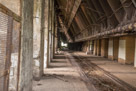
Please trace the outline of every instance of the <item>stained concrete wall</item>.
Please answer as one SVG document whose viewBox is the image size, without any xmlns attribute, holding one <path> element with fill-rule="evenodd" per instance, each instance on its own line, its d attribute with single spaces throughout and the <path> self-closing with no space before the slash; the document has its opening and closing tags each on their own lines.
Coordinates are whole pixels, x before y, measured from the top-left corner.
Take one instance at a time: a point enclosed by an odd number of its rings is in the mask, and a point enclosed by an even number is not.
<svg viewBox="0 0 136 91">
<path fill-rule="evenodd" d="M 113 60 L 118 60 L 118 56 L 119 44 L 119 38 L 117 37 L 118 38 L 113 38 Z"/>
<path fill-rule="evenodd" d="M 119 57 L 118 62 L 121 63 L 125 63 L 126 57 L 126 40 L 122 38 L 120 38 L 119 43 Z"/>
<path fill-rule="evenodd" d="M 88 42 L 89 41 L 85 41 L 82 46 L 82 50 L 83 52 L 87 52 L 88 50 L 88 45 L 89 47 Z"/>
<path fill-rule="evenodd" d="M 18 74 L 17 76 L 18 70 L 18 55 L 20 54 L 16 53 L 12 53 L 11 56 L 11 63 L 12 63 L 10 68 L 10 72 L 9 83 L 9 91 L 16 91 L 17 87 L 17 78 Z"/>
<path fill-rule="evenodd" d="M 101 44 L 101 56 L 104 57 L 108 57 L 108 39 L 102 39 Z"/>
<path fill-rule="evenodd" d="M 126 64 L 133 64 L 134 62 L 134 57 L 135 43 L 135 37 L 133 36 L 127 36 L 125 37 L 121 37 L 119 41 L 119 60 L 118 58 L 119 63 Z"/>
<path fill-rule="evenodd" d="M 97 40 L 97 56 L 101 56 L 101 40 L 99 40 L 101 39 Z"/>
<path fill-rule="evenodd" d="M 12 40 L 12 44 L 11 59 L 10 73 L 9 80 L 9 91 L 16 91 L 17 90 L 18 78 L 18 71 L 19 57 L 19 49 L 20 37 L 19 39 L 20 33 L 20 23 L 15 21 L 13 23 L 13 28 L 12 37 L 13 35 Z"/>
<path fill-rule="evenodd" d="M 57 36 L 58 32 L 58 26 L 57 15 L 56 17 L 55 30 L 55 41 L 54 50 L 54 54 L 58 53 L 57 52 L 58 46 L 58 34 Z"/>
<path fill-rule="evenodd" d="M 93 54 L 96 55 L 97 55 L 97 40 L 94 40 L 94 49 Z"/>
<path fill-rule="evenodd" d="M 135 37 L 133 36 L 127 36 L 126 39 L 126 64 L 133 64 L 134 62 L 134 57 L 135 43 Z"/>
<path fill-rule="evenodd" d="M 47 68 L 49 64 L 48 59 L 49 55 L 48 57 L 49 53 L 46 51 L 49 49 L 48 40 L 48 36 L 49 38 L 48 33 L 49 33 L 48 28 L 48 22 L 49 8 L 49 0 L 45 0 L 44 14 L 44 20 L 45 18 L 44 23 L 44 68 Z"/>
<path fill-rule="evenodd" d="M 21 49 L 20 58 L 21 56 L 20 61 L 20 66 L 19 81 L 19 90 L 17 91 L 32 91 L 32 82 L 33 76 L 32 74 L 33 70 L 33 66 L 32 68 L 33 64 L 33 0 L 22 0 L 21 5 L 22 3 L 22 11 L 21 9 L 22 13 L 22 19 L 21 24 L 22 22 L 21 29 Z"/>
<path fill-rule="evenodd" d="M 135 57 L 134 61 L 135 59 L 134 63 L 134 67 L 136 67 L 136 37 L 135 39 Z"/>
<path fill-rule="evenodd" d="M 52 50 L 53 52 L 52 47 L 52 26 L 53 20 L 52 22 L 53 17 L 52 19 L 53 15 L 53 9 L 52 4 L 53 6 L 53 0 L 49 0 L 49 11 L 48 16 L 49 14 L 48 19 L 49 17 L 48 22 L 48 31 L 49 29 L 48 38 L 48 43 L 47 43 L 49 47 L 47 50 L 48 54 L 49 52 L 47 59 L 49 62 L 50 64 L 52 57 Z"/>
<path fill-rule="evenodd" d="M 54 51 L 55 39 L 54 35 L 55 33 L 55 13 L 54 0 L 52 0 L 52 45 L 51 49 L 52 53 L 51 51 L 52 56 L 51 54 L 51 61 L 53 59 L 54 55 Z"/>
<path fill-rule="evenodd" d="M 43 47 L 42 42 L 43 34 L 42 36 L 43 32 L 42 34 L 42 18 L 43 20 L 42 15 L 42 0 L 34 0 L 34 16 L 33 23 L 34 27 L 33 30 L 34 28 L 33 35 L 33 58 L 34 62 L 33 71 L 33 76 L 35 80 L 40 80 L 40 76 L 41 77 L 43 73 L 42 69 L 43 71 L 42 64 L 43 66 L 43 61 L 42 56 L 43 58 L 42 51 L 42 45 Z"/>
<path fill-rule="evenodd" d="M 93 54 L 94 46 L 94 41 L 91 40 L 90 43 L 90 54 Z"/>
<path fill-rule="evenodd" d="M 108 57 L 109 59 L 113 59 L 113 39 L 109 39 L 108 48 Z"/>
</svg>

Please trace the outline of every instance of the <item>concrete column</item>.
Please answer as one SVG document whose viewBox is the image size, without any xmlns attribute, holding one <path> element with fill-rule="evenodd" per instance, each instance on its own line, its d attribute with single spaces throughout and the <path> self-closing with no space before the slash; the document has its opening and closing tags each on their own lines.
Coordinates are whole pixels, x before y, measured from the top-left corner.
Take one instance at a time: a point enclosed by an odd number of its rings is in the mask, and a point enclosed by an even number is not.
<svg viewBox="0 0 136 91">
<path fill-rule="evenodd" d="M 119 47 L 119 38 L 110 38 L 108 44 L 108 58 L 112 60 L 118 60 L 118 53 L 119 49 L 118 51 Z"/>
<path fill-rule="evenodd" d="M 49 20 L 48 19 L 49 15 L 48 17 L 49 13 L 49 0 L 45 0 L 44 4 L 45 2 L 44 13 L 44 68 L 47 68 L 49 65 L 49 59 L 48 61 L 49 57 L 49 52 L 48 54 L 49 45 L 48 42 L 49 44 L 48 40 L 49 34 L 48 36 L 49 32 L 48 27 L 49 21 L 48 23 Z"/>
<path fill-rule="evenodd" d="M 135 48 L 135 40 L 134 36 L 128 36 L 124 37 L 121 37 L 119 40 L 119 55 L 118 62 L 124 64 L 133 64 L 134 62 L 134 54 L 135 50 L 134 52 Z"/>
<path fill-rule="evenodd" d="M 87 44 L 87 49 L 86 53 L 87 55 L 90 54 L 90 41 L 88 41 Z"/>
<path fill-rule="evenodd" d="M 54 55 L 54 48 L 55 40 L 54 42 L 55 38 L 54 36 L 55 32 L 55 13 L 54 4 L 54 0 L 52 0 L 52 37 L 51 50 L 52 51 L 51 54 L 51 61 L 53 59 Z"/>
<path fill-rule="evenodd" d="M 108 56 L 108 39 L 102 39 L 101 42 L 101 56 L 107 58 Z"/>
<path fill-rule="evenodd" d="M 126 56 L 126 41 L 125 37 L 121 37 L 120 39 L 119 37 L 119 47 L 118 60 L 119 63 L 125 64 Z"/>
<path fill-rule="evenodd" d="M 33 74 L 32 76 L 33 69 L 32 64 L 33 66 L 33 0 L 22 0 L 21 5 L 22 3 L 22 7 L 21 9 L 22 13 L 21 18 L 22 16 L 21 25 L 22 23 L 21 28 L 21 45 L 20 60 L 20 67 L 19 80 L 19 84 L 18 84 L 19 86 L 18 91 L 32 91 L 32 84 Z"/>
<path fill-rule="evenodd" d="M 113 60 L 113 38 L 110 38 L 108 44 L 108 58 L 112 60 Z"/>
<path fill-rule="evenodd" d="M 54 57 L 56 52 L 57 46 L 57 16 L 55 16 L 55 20 L 54 23 L 55 21 L 54 28 L 54 37 L 53 50 L 53 57 Z"/>
<path fill-rule="evenodd" d="M 124 63 L 129 64 L 133 64 L 134 62 L 134 56 L 135 44 L 135 40 L 134 36 L 129 36 L 127 37 L 126 38 L 126 62 Z"/>
<path fill-rule="evenodd" d="M 100 56 L 101 54 L 101 40 L 97 40 L 97 56 Z"/>
<path fill-rule="evenodd" d="M 119 46 L 119 38 L 117 37 L 118 38 L 113 38 L 113 60 L 118 60 L 118 56 Z"/>
<path fill-rule="evenodd" d="M 94 40 L 94 50 L 93 54 L 96 55 L 97 55 L 97 40 Z"/>
<path fill-rule="evenodd" d="M 135 39 L 135 57 L 134 61 L 135 59 L 134 63 L 134 67 L 136 67 L 136 37 Z"/>
<path fill-rule="evenodd" d="M 42 66 L 43 62 L 42 57 L 43 56 L 42 53 L 42 46 L 44 45 L 41 45 L 43 41 L 42 40 L 42 36 L 43 38 L 42 33 L 43 35 L 42 30 L 42 0 L 34 0 L 34 17 L 33 22 L 34 26 L 34 30 L 33 34 L 34 32 L 33 37 L 33 58 L 34 62 L 33 71 L 33 76 L 35 80 L 40 80 L 40 76 L 41 77 L 43 73 L 42 70 L 43 70 Z"/>
<path fill-rule="evenodd" d="M 54 0 L 49 0 L 49 12 L 48 19 L 49 17 L 48 21 L 49 25 L 48 23 L 48 31 L 49 29 L 48 38 L 48 45 L 49 47 L 47 51 L 49 54 L 48 56 L 50 57 L 46 57 L 49 59 L 46 59 L 50 62 L 49 63 L 51 62 L 51 58 L 52 46 L 52 1 Z"/>
<path fill-rule="evenodd" d="M 94 47 L 93 49 L 94 45 L 94 41 L 91 40 L 90 43 L 90 54 L 94 54 L 93 53 Z"/>
</svg>

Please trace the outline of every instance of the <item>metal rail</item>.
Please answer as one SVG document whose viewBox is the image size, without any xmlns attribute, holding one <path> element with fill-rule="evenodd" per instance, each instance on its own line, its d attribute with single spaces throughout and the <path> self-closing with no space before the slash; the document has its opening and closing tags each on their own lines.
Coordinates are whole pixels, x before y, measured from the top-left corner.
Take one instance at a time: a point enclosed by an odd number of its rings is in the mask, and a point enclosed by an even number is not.
<svg viewBox="0 0 136 91">
<path fill-rule="evenodd" d="M 96 69 L 104 73 L 104 75 L 105 75 L 111 80 L 123 88 L 127 91 L 136 91 L 136 88 L 123 81 L 111 74 L 107 71 L 106 71 L 103 69 L 99 67 L 95 64 L 93 63 L 88 59 L 82 56 L 80 56 L 77 54 L 76 53 L 76 58 L 78 58 L 78 60 L 88 60 L 89 61 L 89 65 L 87 62 L 86 64 L 89 68 L 90 66 L 94 69 Z"/>
</svg>

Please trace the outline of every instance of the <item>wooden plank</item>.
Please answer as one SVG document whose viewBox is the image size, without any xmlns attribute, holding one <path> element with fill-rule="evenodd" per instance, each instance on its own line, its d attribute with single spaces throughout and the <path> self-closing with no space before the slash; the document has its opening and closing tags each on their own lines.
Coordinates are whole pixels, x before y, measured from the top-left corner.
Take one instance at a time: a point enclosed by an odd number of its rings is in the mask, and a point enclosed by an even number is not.
<svg viewBox="0 0 136 91">
<path fill-rule="evenodd" d="M 18 15 L 13 12 L 6 7 L 0 3 L 0 12 L 2 12 L 8 15 L 9 16 L 13 17 L 13 19 L 19 22 L 21 22 L 21 16 Z"/>
</svg>

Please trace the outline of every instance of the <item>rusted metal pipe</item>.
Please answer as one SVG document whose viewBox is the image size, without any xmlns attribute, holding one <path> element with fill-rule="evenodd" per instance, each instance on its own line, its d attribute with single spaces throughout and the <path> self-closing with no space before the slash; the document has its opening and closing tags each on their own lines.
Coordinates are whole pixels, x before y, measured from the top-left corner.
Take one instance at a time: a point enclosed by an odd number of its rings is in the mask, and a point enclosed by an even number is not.
<svg viewBox="0 0 136 91">
<path fill-rule="evenodd" d="M 110 35 L 115 34 L 128 32 L 129 35 L 129 32 L 136 32 L 136 22 L 133 23 L 127 24 L 123 26 L 120 26 L 114 29 L 105 31 L 106 32 L 103 32 L 93 35 L 80 39 L 76 40 L 78 39 L 75 39 L 75 42 L 83 41 L 91 39 L 94 39 L 98 37 L 102 37 L 101 38 L 107 35 Z"/>
</svg>

